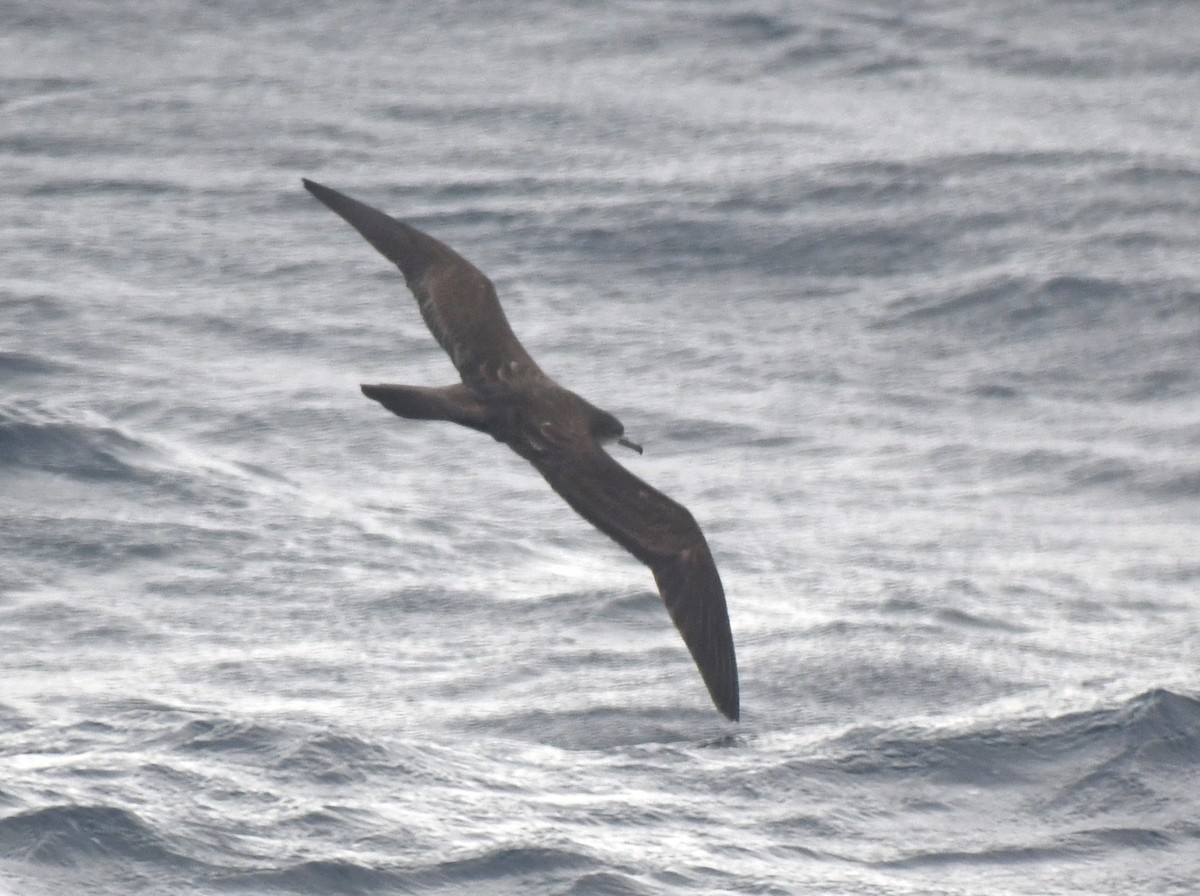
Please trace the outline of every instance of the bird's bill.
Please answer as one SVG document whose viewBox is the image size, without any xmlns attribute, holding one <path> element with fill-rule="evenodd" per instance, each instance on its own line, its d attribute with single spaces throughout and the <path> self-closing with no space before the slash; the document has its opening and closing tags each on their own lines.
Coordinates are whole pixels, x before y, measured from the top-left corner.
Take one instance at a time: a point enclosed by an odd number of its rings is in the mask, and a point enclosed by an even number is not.
<svg viewBox="0 0 1200 896">
<path fill-rule="evenodd" d="M 624 437 L 617 438 L 617 443 L 623 446 L 635 451 L 639 454 L 643 454 L 643 447 L 640 445 Z"/>
</svg>

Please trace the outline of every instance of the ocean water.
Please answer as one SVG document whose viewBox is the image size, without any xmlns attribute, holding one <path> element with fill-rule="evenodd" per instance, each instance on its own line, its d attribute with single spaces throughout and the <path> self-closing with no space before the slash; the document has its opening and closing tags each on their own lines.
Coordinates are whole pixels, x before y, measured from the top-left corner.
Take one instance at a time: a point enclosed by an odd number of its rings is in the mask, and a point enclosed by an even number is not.
<svg viewBox="0 0 1200 896">
<path fill-rule="evenodd" d="M 8 2 L 0 16 L 0 893 L 19 894 L 980 894 L 1192 894 L 1200 873 L 1200 17 L 1187 0 L 474 3 Z M 705 530 L 724 578 L 742 674 L 743 722 L 717 714 L 643 567 L 574 515 L 522 460 L 477 432 L 395 418 L 358 393 L 359 382 L 451 383 L 455 373 L 424 327 L 399 273 L 300 187 L 304 175 L 346 191 L 441 236 L 493 277 L 515 331 L 551 376 L 619 416 L 647 453 L 619 460 L 691 509 Z"/>
</svg>

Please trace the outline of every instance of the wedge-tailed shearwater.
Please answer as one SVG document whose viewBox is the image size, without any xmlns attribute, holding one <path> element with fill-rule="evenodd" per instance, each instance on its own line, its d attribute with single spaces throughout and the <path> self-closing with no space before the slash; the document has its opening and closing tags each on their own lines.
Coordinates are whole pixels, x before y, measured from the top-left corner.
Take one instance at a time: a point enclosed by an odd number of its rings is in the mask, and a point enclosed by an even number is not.
<svg viewBox="0 0 1200 896">
<path fill-rule="evenodd" d="M 600 444 L 614 440 L 641 453 L 641 447 L 624 438 L 624 427 L 617 418 L 557 384 L 539 368 L 512 332 L 490 279 L 451 248 L 421 231 L 337 191 L 304 178 L 304 187 L 357 230 L 375 249 L 400 268 L 427 325 L 460 374 L 461 382 L 438 388 L 389 384 L 362 385 L 362 393 L 403 418 L 451 421 L 489 434 L 527 460 L 574 510 L 651 569 L 667 609 L 697 665 L 716 707 L 731 720 L 739 719 L 739 687 L 734 647 L 723 588 L 711 552 L 691 512 L 633 475 L 608 455 Z"/>
</svg>

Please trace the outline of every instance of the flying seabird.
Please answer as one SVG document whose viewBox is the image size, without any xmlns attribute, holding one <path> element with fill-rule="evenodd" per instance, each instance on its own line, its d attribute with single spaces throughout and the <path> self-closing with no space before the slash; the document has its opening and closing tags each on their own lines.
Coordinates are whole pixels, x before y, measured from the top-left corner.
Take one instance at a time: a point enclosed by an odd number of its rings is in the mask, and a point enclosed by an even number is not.
<svg viewBox="0 0 1200 896">
<path fill-rule="evenodd" d="M 361 385 L 364 394 L 403 418 L 451 421 L 491 435 L 531 463 L 555 491 L 579 514 L 650 568 L 670 615 L 696 663 L 716 707 L 731 720 L 739 719 L 739 690 L 735 653 L 723 588 L 710 549 L 690 511 L 642 481 L 612 459 L 600 445 L 611 440 L 642 453 L 641 447 L 624 438 L 624 427 L 617 418 L 557 384 L 539 368 L 512 332 L 489 278 L 444 243 L 357 200 L 304 178 L 307 190 L 356 229 L 375 249 L 400 268 L 429 329 L 456 366 L 462 382 L 438 388 L 389 384 Z"/>
</svg>

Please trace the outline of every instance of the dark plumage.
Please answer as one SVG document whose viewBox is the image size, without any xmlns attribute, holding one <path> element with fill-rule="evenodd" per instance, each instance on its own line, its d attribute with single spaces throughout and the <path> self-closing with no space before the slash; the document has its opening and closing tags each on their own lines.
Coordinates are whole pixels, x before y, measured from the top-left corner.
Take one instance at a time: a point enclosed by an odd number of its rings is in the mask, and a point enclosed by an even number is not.
<svg viewBox="0 0 1200 896">
<path fill-rule="evenodd" d="M 430 330 L 458 369 L 462 382 L 439 388 L 383 384 L 361 386 L 364 394 L 405 418 L 448 420 L 490 434 L 530 462 L 573 509 L 651 569 L 669 612 L 694 659 L 717 708 L 730 719 L 739 719 L 739 691 L 735 654 L 722 584 L 703 533 L 688 510 L 629 473 L 600 447 L 613 439 L 641 452 L 641 448 L 624 439 L 621 421 L 554 382 L 539 368 L 512 332 L 489 278 L 443 243 L 412 227 L 339 192 L 305 179 L 304 187 L 356 229 L 376 249 L 400 268 Z"/>
</svg>

